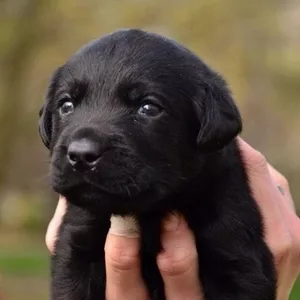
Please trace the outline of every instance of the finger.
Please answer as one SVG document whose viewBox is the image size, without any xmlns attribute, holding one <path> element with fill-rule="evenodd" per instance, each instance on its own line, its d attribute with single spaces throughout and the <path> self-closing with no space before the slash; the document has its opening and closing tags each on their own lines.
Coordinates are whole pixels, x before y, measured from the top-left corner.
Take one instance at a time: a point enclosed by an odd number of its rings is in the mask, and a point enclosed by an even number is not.
<svg viewBox="0 0 300 300">
<path fill-rule="evenodd" d="M 281 217 L 279 207 L 277 201 L 274 200 L 279 198 L 278 197 L 279 192 L 274 186 L 268 167 L 267 162 L 264 156 L 259 152 L 254 149 L 242 139 L 238 137 L 238 143 L 246 170 L 252 194 L 254 198 L 258 204 L 261 211 L 265 220 L 265 224 L 267 228 L 273 228 L 272 226 L 276 224 Z"/>
<path fill-rule="evenodd" d="M 113 217 L 111 220 L 111 228 L 107 236 L 105 247 L 106 277 L 107 275 L 106 288 L 106 300 L 117 300 L 121 299 L 128 300 L 144 300 L 148 299 L 147 290 L 141 276 L 140 267 L 138 230 L 133 220 L 129 218 Z"/>
<path fill-rule="evenodd" d="M 294 213 L 295 211 L 295 205 L 293 201 L 289 186 L 287 179 L 272 166 L 269 164 L 268 163 L 268 168 L 271 176 L 275 183 L 278 189 L 279 187 L 282 189 L 281 193 L 284 197 L 286 199 L 282 199 L 285 201 L 280 201 L 284 206 L 288 205 L 292 210 Z"/>
<path fill-rule="evenodd" d="M 281 195 L 270 174 L 266 159 L 263 155 L 254 149 L 248 144 L 240 138 L 238 140 L 239 146 L 245 166 L 253 196 L 258 205 L 263 217 L 265 233 L 265 239 L 272 252 L 276 257 L 276 259 L 280 259 L 280 257 L 284 257 L 291 247 L 291 236 L 284 218 L 281 211 L 280 203 L 282 195 Z"/>
<path fill-rule="evenodd" d="M 292 196 L 290 192 L 289 185 L 285 177 L 280 173 L 276 169 L 269 165 L 269 169 L 275 185 L 279 185 L 283 188 L 283 193 L 278 201 L 279 203 L 281 213 L 286 223 L 287 228 L 291 237 L 291 242 L 290 249 L 287 249 L 288 255 L 284 255 L 289 257 L 290 261 L 290 267 L 288 271 L 289 274 L 292 274 L 292 267 L 297 275 L 300 269 L 300 221 L 299 217 L 295 214 L 295 205 L 293 201 Z M 290 276 L 286 276 L 287 278 Z"/>
<path fill-rule="evenodd" d="M 265 238 L 268 245 L 274 256 L 276 265 L 279 285 L 277 299 L 286 299 L 288 298 L 286 293 L 292 286 L 299 271 L 300 253 L 300 239 L 299 235 L 300 229 L 299 219 L 291 207 L 292 198 L 289 189 L 286 179 L 272 167 L 268 164 L 262 154 L 255 150 L 239 137 L 238 142 L 245 165 L 251 189 L 254 197 L 258 204 L 263 216 L 265 229 Z M 283 196 L 278 189 L 278 182 L 284 189 Z"/>
<path fill-rule="evenodd" d="M 203 299 L 201 286 L 199 282 L 197 252 L 193 234 L 189 229 L 183 218 L 175 215 L 172 215 L 165 221 L 162 236 L 162 245 L 164 250 L 157 256 L 157 263 L 164 282 L 166 299 L 171 300 L 176 300 Z"/>
<path fill-rule="evenodd" d="M 49 251 L 52 253 L 54 252 L 54 248 L 57 237 L 58 231 L 64 215 L 66 211 L 67 207 L 67 202 L 65 198 L 61 196 L 60 195 L 59 199 L 55 212 L 48 226 L 45 239 L 46 245 Z"/>
</svg>

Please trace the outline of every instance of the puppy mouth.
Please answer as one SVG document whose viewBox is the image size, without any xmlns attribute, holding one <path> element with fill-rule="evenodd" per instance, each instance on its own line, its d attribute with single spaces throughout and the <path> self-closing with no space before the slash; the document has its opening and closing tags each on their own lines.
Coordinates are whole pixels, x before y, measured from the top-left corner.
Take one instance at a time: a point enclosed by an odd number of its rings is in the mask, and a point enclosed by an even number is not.
<svg viewBox="0 0 300 300">
<path fill-rule="evenodd" d="M 53 190 L 60 194 L 73 204 L 81 207 L 93 209 L 95 213 L 99 211 L 111 214 L 126 215 L 139 213 L 145 211 L 154 203 L 158 201 L 157 198 L 150 187 L 142 191 L 138 190 L 130 190 L 125 186 L 120 184 L 113 189 L 108 188 L 90 179 L 87 175 L 83 175 L 79 180 L 71 183 L 67 181 L 69 180 L 63 181 L 58 178 L 54 179 L 52 186 Z M 139 201 L 142 197 L 144 201 Z"/>
<path fill-rule="evenodd" d="M 90 198 L 94 198 L 94 196 L 90 197 L 89 194 L 109 195 L 114 197 L 127 198 L 133 198 L 149 189 L 153 178 L 147 180 L 143 180 L 142 185 L 135 176 L 145 168 L 142 167 L 138 170 L 132 170 L 127 172 L 117 172 L 118 169 L 122 169 L 122 164 L 116 164 L 112 165 L 108 163 L 99 164 L 88 170 L 84 170 L 74 169 L 71 165 L 58 163 L 53 161 L 51 165 L 51 185 L 54 191 L 65 196 L 72 194 L 75 195 L 75 190 L 78 197 L 81 197 L 82 194 Z M 148 174 L 149 172 L 143 171 Z"/>
<path fill-rule="evenodd" d="M 91 175 L 87 172 L 82 172 L 84 173 L 80 173 L 80 178 L 76 180 L 72 180 L 72 182 L 69 181 L 71 180 L 65 180 L 61 177 L 63 176 L 56 177 L 56 176 L 52 178 L 52 187 L 56 192 L 65 196 L 69 194 L 73 194 L 75 190 L 76 191 L 85 191 L 86 194 L 90 189 L 95 190 L 100 195 L 104 193 L 105 194 L 115 196 L 119 195 L 121 191 L 121 186 L 118 190 L 117 188 L 113 190 L 105 187 L 105 186 L 93 181 L 89 178 L 90 176 Z M 75 171 L 71 170 L 74 172 L 78 172 L 79 171 Z"/>
</svg>

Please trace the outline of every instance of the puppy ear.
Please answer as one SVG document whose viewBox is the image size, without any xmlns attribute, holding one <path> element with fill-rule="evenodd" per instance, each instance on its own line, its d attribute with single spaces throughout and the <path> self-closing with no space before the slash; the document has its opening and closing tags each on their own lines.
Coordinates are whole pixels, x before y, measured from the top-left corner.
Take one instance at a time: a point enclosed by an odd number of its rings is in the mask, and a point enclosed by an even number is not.
<svg viewBox="0 0 300 300">
<path fill-rule="evenodd" d="M 53 100 L 57 86 L 58 81 L 63 67 L 59 67 L 54 73 L 50 81 L 50 84 L 47 91 L 46 98 L 46 102 L 41 108 L 39 112 L 39 133 L 42 140 L 45 146 L 49 149 L 50 147 L 52 135 L 53 122 L 52 117 L 52 112 L 49 108 L 49 103 Z"/>
<path fill-rule="evenodd" d="M 242 129 L 242 122 L 240 114 L 233 100 L 224 80 L 217 75 L 211 82 L 205 82 L 204 90 L 201 86 L 202 92 L 202 97 L 194 101 L 195 109 L 200 125 L 199 132 L 197 138 L 197 144 L 200 151 L 207 152 L 213 152 L 221 149 L 238 135 Z"/>
<path fill-rule="evenodd" d="M 45 103 L 41 108 L 39 112 L 39 133 L 42 140 L 45 146 L 49 149 L 50 147 L 52 131 L 52 113 L 47 109 L 47 105 Z"/>
</svg>

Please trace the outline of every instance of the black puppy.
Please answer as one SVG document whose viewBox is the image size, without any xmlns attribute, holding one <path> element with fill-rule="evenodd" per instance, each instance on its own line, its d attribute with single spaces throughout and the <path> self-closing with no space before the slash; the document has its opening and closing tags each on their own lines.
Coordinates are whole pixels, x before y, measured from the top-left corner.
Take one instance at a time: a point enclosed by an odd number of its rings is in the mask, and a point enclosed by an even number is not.
<svg viewBox="0 0 300 300">
<path fill-rule="evenodd" d="M 52 300 L 94 300 L 105 299 L 105 280 L 104 247 L 111 214 L 135 216 L 141 230 L 141 248 L 142 274 L 152 299 L 165 299 L 162 279 L 156 265 L 156 256 L 161 251 L 160 234 L 162 219 L 170 212 L 180 212 L 186 219 L 194 234 L 200 263 L 200 279 L 203 285 L 206 300 L 275 300 L 276 282 L 272 256 L 264 241 L 261 216 L 249 189 L 247 178 L 238 147 L 234 139 L 241 130 L 241 118 L 223 79 L 202 62 L 196 55 L 177 43 L 164 37 L 139 30 L 121 30 L 92 42 L 80 50 L 55 72 L 49 88 L 45 105 L 41 110 L 40 133 L 45 145 L 51 150 L 51 185 L 55 191 L 65 196 L 69 202 L 68 209 L 63 221 L 52 262 Z"/>
</svg>

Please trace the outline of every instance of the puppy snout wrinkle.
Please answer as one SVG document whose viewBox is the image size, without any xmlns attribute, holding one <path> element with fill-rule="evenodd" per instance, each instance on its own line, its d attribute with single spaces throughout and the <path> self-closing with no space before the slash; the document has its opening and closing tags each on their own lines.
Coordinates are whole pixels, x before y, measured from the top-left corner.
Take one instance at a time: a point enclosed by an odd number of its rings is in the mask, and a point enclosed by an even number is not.
<svg viewBox="0 0 300 300">
<path fill-rule="evenodd" d="M 68 147 L 67 154 L 67 158 L 70 164 L 76 169 L 87 170 L 91 169 L 96 166 L 99 161 L 102 154 L 105 150 L 105 147 L 102 147 L 100 143 L 87 138 L 83 138 L 76 140 L 72 141 Z"/>
</svg>

